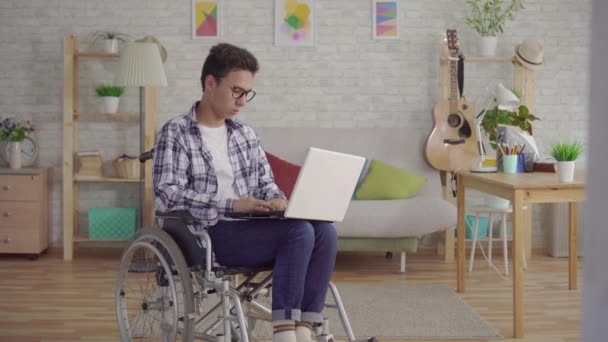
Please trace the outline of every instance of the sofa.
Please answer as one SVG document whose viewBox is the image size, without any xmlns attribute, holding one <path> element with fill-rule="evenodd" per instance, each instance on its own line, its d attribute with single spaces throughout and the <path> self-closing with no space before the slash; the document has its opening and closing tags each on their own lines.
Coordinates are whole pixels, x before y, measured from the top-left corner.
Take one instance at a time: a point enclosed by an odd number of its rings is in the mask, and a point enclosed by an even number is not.
<svg viewBox="0 0 608 342">
<path fill-rule="evenodd" d="M 417 252 L 419 237 L 426 234 L 448 230 L 451 235 L 457 221 L 456 207 L 443 199 L 443 194 L 439 172 L 431 168 L 425 158 L 425 146 L 428 133 L 414 128 L 313 128 L 291 127 L 254 127 L 265 151 L 294 164 L 301 165 L 303 161 L 308 147 L 317 147 L 366 157 L 368 160 L 375 159 L 415 173 L 429 179 L 414 196 L 406 199 L 384 200 L 352 200 L 344 220 L 336 223 L 339 238 L 338 247 L 339 251 L 353 251 L 400 252 L 401 258 L 400 272 L 405 272 L 406 254 Z M 449 242 L 446 245 L 446 260 L 448 254 L 453 252 L 453 244 Z"/>
</svg>

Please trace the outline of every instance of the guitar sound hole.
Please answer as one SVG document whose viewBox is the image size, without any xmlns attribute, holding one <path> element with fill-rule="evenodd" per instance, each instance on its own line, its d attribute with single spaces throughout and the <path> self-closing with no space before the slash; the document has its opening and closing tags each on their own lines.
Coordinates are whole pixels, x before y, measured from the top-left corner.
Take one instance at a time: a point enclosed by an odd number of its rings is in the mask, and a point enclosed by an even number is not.
<svg viewBox="0 0 608 342">
<path fill-rule="evenodd" d="M 458 130 L 458 134 L 460 138 L 468 138 L 471 136 L 472 132 L 471 127 L 468 122 L 469 121 L 465 121 L 462 126 Z"/>
<path fill-rule="evenodd" d="M 457 114 L 449 114 L 447 120 L 449 126 L 454 128 L 460 126 L 462 122 L 462 118 Z"/>
</svg>

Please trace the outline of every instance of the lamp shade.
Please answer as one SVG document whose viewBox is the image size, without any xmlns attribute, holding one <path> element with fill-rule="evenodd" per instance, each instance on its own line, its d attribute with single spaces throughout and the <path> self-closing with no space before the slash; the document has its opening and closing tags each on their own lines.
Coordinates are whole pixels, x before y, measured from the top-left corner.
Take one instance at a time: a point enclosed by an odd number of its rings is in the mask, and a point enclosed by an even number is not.
<svg viewBox="0 0 608 342">
<path fill-rule="evenodd" d="M 498 108 L 502 110 L 508 110 L 512 111 L 519 106 L 520 102 L 516 95 L 512 92 L 504 87 L 503 83 L 498 83 L 496 88 L 496 92 L 498 104 Z"/>
<path fill-rule="evenodd" d="M 167 82 L 158 47 L 156 43 L 132 42 L 123 47 L 120 55 L 119 68 L 114 83 L 121 86 L 167 86 Z"/>
</svg>

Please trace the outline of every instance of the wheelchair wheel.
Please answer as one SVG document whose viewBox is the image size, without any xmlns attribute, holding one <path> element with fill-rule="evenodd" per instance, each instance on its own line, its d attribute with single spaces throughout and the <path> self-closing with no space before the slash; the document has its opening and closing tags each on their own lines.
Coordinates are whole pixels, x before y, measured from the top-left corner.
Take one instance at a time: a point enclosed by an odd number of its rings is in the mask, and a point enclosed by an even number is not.
<svg viewBox="0 0 608 342">
<path fill-rule="evenodd" d="M 146 228 L 138 231 L 122 255 L 117 280 L 115 293 L 117 317 L 122 341 L 176 341 L 189 342 L 193 340 L 193 292 L 189 269 L 180 250 L 172 238 L 165 232 L 159 229 Z"/>
</svg>

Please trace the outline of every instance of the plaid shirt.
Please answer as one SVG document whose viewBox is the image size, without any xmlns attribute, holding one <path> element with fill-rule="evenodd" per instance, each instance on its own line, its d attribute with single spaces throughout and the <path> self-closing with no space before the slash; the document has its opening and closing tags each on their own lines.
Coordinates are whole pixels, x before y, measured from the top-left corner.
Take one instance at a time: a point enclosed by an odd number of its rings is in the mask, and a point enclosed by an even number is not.
<svg viewBox="0 0 608 342">
<path fill-rule="evenodd" d="M 154 153 L 153 184 L 155 209 L 162 212 L 177 210 L 187 210 L 200 222 L 199 228 L 215 225 L 222 216 L 232 210 L 233 199 L 218 200 L 218 184 L 210 152 L 204 142 L 205 137 L 201 135 L 196 117 L 197 102 L 192 107 L 189 112 L 168 121 L 162 128 L 157 140 Z M 235 189 L 239 197 L 250 196 L 264 200 L 285 197 L 274 182 L 274 178 L 266 156 L 255 133 L 251 127 L 235 120 L 226 120 L 228 135 L 228 152 L 235 178 Z"/>
</svg>

